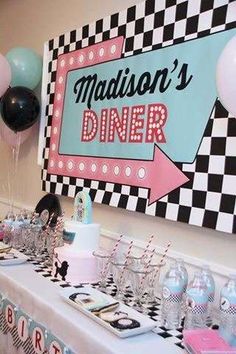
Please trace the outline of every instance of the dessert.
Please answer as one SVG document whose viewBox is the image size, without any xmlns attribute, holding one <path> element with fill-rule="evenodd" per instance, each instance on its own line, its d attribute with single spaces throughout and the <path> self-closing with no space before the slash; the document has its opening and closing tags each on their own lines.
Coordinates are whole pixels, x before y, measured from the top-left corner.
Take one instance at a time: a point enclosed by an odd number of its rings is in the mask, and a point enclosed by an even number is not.
<svg viewBox="0 0 236 354">
<path fill-rule="evenodd" d="M 135 328 L 140 327 L 140 323 L 136 320 L 129 318 L 124 318 L 116 320 L 112 322 L 110 322 L 110 324 L 111 326 L 120 330 L 130 329 L 134 329 Z"/>
<path fill-rule="evenodd" d="M 98 273 L 96 260 L 92 253 L 93 251 L 98 249 L 100 232 L 100 225 L 96 223 L 92 223 L 92 205 L 90 197 L 88 193 L 82 191 L 76 195 L 74 205 L 74 215 L 72 220 L 67 220 L 64 224 L 63 237 L 65 244 L 61 247 L 55 248 L 53 263 L 53 275 L 72 284 L 76 285 L 80 283 L 93 283 L 98 281 Z"/>
<path fill-rule="evenodd" d="M 110 312 L 105 312 L 100 314 L 99 317 L 103 320 L 107 322 L 111 322 L 125 318 L 129 317 L 128 316 L 128 314 L 124 312 L 120 311 L 113 312 L 109 311 Z"/>
</svg>

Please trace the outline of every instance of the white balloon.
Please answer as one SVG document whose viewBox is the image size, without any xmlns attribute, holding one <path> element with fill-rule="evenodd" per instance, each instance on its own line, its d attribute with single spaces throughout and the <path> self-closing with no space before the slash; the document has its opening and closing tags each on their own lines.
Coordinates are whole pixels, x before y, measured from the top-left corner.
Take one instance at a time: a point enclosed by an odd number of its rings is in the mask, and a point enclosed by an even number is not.
<svg viewBox="0 0 236 354">
<path fill-rule="evenodd" d="M 223 50 L 220 56 L 217 64 L 216 75 L 216 82 L 219 98 L 223 106 L 236 118 L 236 36 L 234 36 L 227 44 Z"/>
</svg>

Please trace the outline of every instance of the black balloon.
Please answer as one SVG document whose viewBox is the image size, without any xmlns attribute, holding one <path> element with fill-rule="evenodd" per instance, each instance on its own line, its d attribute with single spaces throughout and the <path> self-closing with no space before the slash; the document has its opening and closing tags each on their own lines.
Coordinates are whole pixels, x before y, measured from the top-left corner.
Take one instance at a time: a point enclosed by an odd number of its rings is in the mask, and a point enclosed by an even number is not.
<svg viewBox="0 0 236 354">
<path fill-rule="evenodd" d="M 27 129 L 33 125 L 36 121 L 40 110 L 39 102 L 33 91 L 25 87 L 17 86 L 8 89 L 4 95 L 1 100 L 1 113 L 3 120 L 8 127 L 15 132 L 19 132 Z"/>
</svg>

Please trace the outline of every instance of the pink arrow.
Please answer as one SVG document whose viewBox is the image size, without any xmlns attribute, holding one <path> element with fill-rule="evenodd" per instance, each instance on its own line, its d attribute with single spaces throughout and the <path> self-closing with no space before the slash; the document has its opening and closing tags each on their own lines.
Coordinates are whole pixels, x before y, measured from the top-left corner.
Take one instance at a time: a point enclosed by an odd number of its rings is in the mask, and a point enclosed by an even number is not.
<svg viewBox="0 0 236 354">
<path fill-rule="evenodd" d="M 188 179 L 160 149 L 155 145 L 153 160 L 137 160 L 115 159 L 94 157 L 74 156 L 65 156 L 50 152 L 49 165 L 49 173 L 86 179 L 109 182 L 124 185 L 135 186 L 150 189 L 149 204 L 151 204 L 188 181 Z"/>
<path fill-rule="evenodd" d="M 174 164 L 162 151 L 155 146 L 154 153 L 154 159 L 151 164 L 150 168 L 150 172 L 149 181 L 150 187 L 149 204 L 151 204 L 172 191 L 173 190 L 190 180 L 174 165 Z"/>
</svg>

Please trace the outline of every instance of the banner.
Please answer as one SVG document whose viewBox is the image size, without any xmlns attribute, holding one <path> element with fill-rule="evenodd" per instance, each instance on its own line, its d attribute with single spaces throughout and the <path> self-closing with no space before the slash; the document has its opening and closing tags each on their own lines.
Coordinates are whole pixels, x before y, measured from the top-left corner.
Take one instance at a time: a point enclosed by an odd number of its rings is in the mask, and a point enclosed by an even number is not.
<svg viewBox="0 0 236 354">
<path fill-rule="evenodd" d="M 42 186 L 44 191 L 73 197 L 81 189 L 86 188 L 95 202 L 102 203 L 169 219 L 232 233 L 236 233 L 235 212 L 235 199 L 236 171 L 232 166 L 236 161 L 236 152 L 232 150 L 236 140 L 236 126 L 235 119 L 222 106 L 217 97 L 216 78 L 216 69 L 219 58 L 226 45 L 236 34 L 236 4 L 227 0 L 207 2 L 196 2 L 192 1 L 165 3 L 149 0 L 53 39 L 45 44 L 44 63 L 43 96 L 46 103 L 45 112 L 47 118 L 44 141 L 44 159 L 42 175 Z"/>
<path fill-rule="evenodd" d="M 60 340 L 49 331 L 44 326 L 33 319 L 29 316 L 21 309 L 0 294 L 0 331 L 5 334 L 10 333 L 13 339 L 13 345 L 18 348 L 22 347 L 25 353 L 28 354 L 36 353 L 37 354 L 42 354 L 46 352 L 50 354 L 73 354 L 73 352 Z"/>
</svg>

